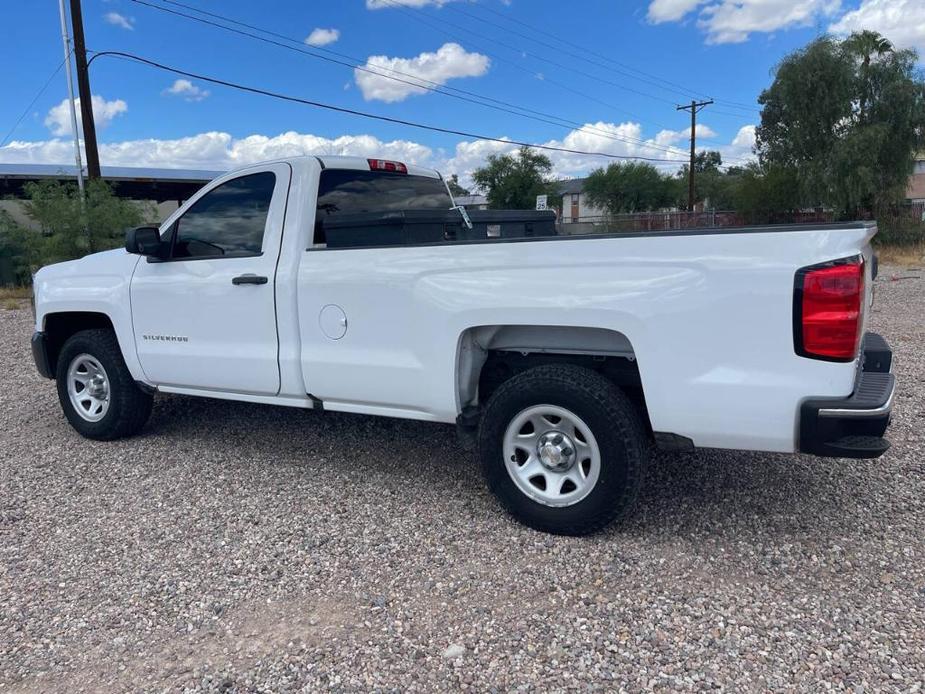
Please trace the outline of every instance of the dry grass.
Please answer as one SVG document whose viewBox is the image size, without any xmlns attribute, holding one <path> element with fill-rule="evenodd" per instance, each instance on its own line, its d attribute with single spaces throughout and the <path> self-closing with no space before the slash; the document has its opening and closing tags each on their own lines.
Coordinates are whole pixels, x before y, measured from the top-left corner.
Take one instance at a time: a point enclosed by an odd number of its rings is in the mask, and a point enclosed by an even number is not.
<svg viewBox="0 0 925 694">
<path fill-rule="evenodd" d="M 0 301 L 5 301 L 13 299 L 20 300 L 24 300 L 30 297 L 30 287 L 0 287 Z"/>
<path fill-rule="evenodd" d="M 16 310 L 27 306 L 26 302 L 30 296 L 30 287 L 0 287 L 0 307 L 5 310 Z"/>
<path fill-rule="evenodd" d="M 920 244 L 901 246 L 888 245 L 875 247 L 875 249 L 880 261 L 885 264 L 896 265 L 907 267 L 925 264 L 925 244 Z"/>
</svg>

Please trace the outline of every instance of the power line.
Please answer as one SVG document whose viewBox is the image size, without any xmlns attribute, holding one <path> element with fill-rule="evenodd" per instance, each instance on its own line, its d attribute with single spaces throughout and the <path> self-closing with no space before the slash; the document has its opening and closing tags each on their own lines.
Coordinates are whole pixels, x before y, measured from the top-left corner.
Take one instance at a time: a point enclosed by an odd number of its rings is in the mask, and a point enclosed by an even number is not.
<svg viewBox="0 0 925 694">
<path fill-rule="evenodd" d="M 553 39 L 562 44 L 578 49 L 625 70 L 637 73 L 641 76 L 620 72 L 631 78 L 650 83 L 654 80 L 668 86 L 653 85 L 668 91 L 689 95 L 693 94 L 702 98 L 711 98 L 705 94 L 659 76 L 639 69 L 611 58 L 586 47 L 563 38 L 555 34 L 494 9 L 484 4 L 478 4 L 480 9 Z M 469 16 L 505 31 L 510 31 L 496 23 L 480 18 L 468 11 L 456 6 L 447 6 L 452 11 Z M 755 111 L 760 111 L 753 106 L 730 100 L 720 99 L 716 102 L 732 107 Z M 591 64 L 601 67 L 605 66 L 570 52 L 566 53 Z M 533 37 L 517 34 L 529 40 L 535 40 Z M 547 43 L 542 44 L 554 48 L 555 47 Z"/>
<path fill-rule="evenodd" d="M 468 43 L 495 60 L 508 65 L 535 78 L 539 77 L 543 81 L 576 95 L 627 115 L 642 122 L 667 130 L 673 129 L 664 124 L 641 118 L 637 114 L 566 84 L 542 75 L 514 61 L 499 55 L 473 41 L 464 39 L 443 27 L 438 23 L 429 20 L 419 12 L 409 10 L 391 0 L 383 0 L 410 18 L 427 26 L 434 28 L 455 41 Z M 447 22 L 443 22 L 476 36 L 495 45 L 500 45 L 519 54 L 533 55 L 512 46 L 499 42 L 473 31 Z M 558 66 L 568 70 L 567 66 L 553 63 Z M 619 88 L 624 86 L 616 83 L 610 83 Z M 602 81 L 595 77 L 590 76 L 593 80 Z M 675 104 L 671 101 L 663 100 L 667 103 Z"/>
<path fill-rule="evenodd" d="M 392 0 L 382 0 L 412 19 L 434 28 L 457 42 L 466 42 L 478 49 L 495 60 L 509 65 L 536 78 L 537 73 L 516 62 L 496 54 L 475 42 L 463 39 L 459 36 L 422 16 L 420 12 L 409 10 Z M 675 105 L 674 101 L 648 94 L 590 74 L 530 53 L 513 46 L 495 40 L 466 28 L 441 20 L 444 23 L 497 45 L 504 47 L 519 54 L 529 55 L 560 68 L 577 72 L 593 80 L 612 85 L 641 95 L 650 97 L 671 105 Z M 664 124 L 641 118 L 632 112 L 558 81 L 542 76 L 542 80 L 584 98 L 625 114 L 640 121 L 668 130 L 673 130 Z M 701 139 L 717 141 L 713 138 L 705 137 Z"/>
<path fill-rule="evenodd" d="M 230 23 L 273 36 L 297 45 L 288 45 L 275 40 L 152 3 L 145 0 L 130 0 L 135 3 L 224 30 L 332 63 L 422 89 L 521 117 L 561 127 L 568 127 L 585 132 L 592 132 L 610 140 L 639 146 L 643 148 L 674 154 L 684 154 L 679 148 L 661 145 L 629 136 L 619 136 L 602 129 L 558 116 L 520 106 L 465 90 L 447 86 L 413 75 L 388 68 L 389 72 L 411 78 L 405 79 L 374 70 L 359 64 L 357 58 L 320 47 L 315 48 L 338 58 L 321 55 L 315 51 L 304 48 L 303 43 L 297 39 L 172 0 L 161 1 Z M 502 106 L 484 103 L 486 100 Z"/>
<path fill-rule="evenodd" d="M 638 95 L 674 105 L 675 102 L 669 99 L 651 94 L 619 83 L 608 80 L 530 52 L 486 36 L 465 27 L 440 19 L 444 24 L 491 42 L 493 45 L 497 45 L 519 54 L 528 56 L 556 67 L 573 72 L 596 81 L 629 91 Z M 415 14 L 405 10 L 403 6 L 391 0 L 382 0 L 382 1 L 423 22 L 423 19 Z"/>
<path fill-rule="evenodd" d="M 745 116 L 741 113 L 735 113 L 719 109 L 712 109 L 710 114 L 718 114 L 727 116 L 741 120 Z M 754 110 L 760 114 L 760 110 Z M 715 103 L 720 103 L 719 101 Z"/>
<path fill-rule="evenodd" d="M 204 10 L 173 0 L 160 0 L 162 2 L 177 6 L 239 26 L 280 38 L 298 46 L 284 45 L 274 41 L 213 22 L 155 5 L 143 0 L 131 0 L 137 3 L 209 25 L 246 36 L 297 52 L 412 86 L 527 118 L 561 127 L 565 124 L 572 128 L 587 132 L 594 132 L 610 140 L 632 144 L 669 153 L 682 153 L 678 148 L 666 147 L 628 136 L 617 136 L 594 126 L 583 124 L 555 115 L 531 109 L 466 90 L 441 84 L 390 68 L 385 68 L 390 72 L 416 81 L 412 82 L 366 67 L 358 58 L 320 47 L 314 49 L 354 62 L 347 63 L 317 55 L 314 51 L 305 49 L 300 40 L 222 15 Z M 525 113 L 516 113 L 505 108 L 499 108 L 449 93 L 451 91 L 512 108 Z M 560 122 L 552 122 L 544 118 L 552 118 Z M 534 118 L 527 114 L 533 114 L 541 118 Z M 433 85 L 429 87 L 422 83 Z"/>
<path fill-rule="evenodd" d="M 716 103 L 720 103 L 726 106 L 734 108 L 739 108 L 745 110 L 760 112 L 762 110 L 753 105 L 745 104 L 740 102 L 725 100 L 720 100 Z"/>
<path fill-rule="evenodd" d="M 71 52 L 70 50 L 66 59 L 61 61 L 32 99 L 20 115 L 14 124 L 9 130 L 0 142 L 0 147 L 5 146 L 9 139 L 38 100 L 44 93 L 70 57 Z"/>
<path fill-rule="evenodd" d="M 592 60 L 584 56 L 558 47 L 550 43 L 517 31 L 509 29 L 466 10 L 448 4 L 445 8 L 494 27 L 562 53 L 592 65 L 616 72 L 632 79 L 638 80 L 676 94 L 682 94 L 688 97 L 696 92 L 653 75 L 645 73 L 646 77 L 640 77 L 626 70 L 638 71 L 630 67 L 565 40 L 545 31 L 506 15 L 486 6 L 483 9 L 534 31 L 551 37 L 565 45 L 577 47 L 591 54 L 599 57 L 617 67 L 610 67 L 596 60 Z M 664 86 L 657 84 L 653 84 L 653 80 L 657 82 L 662 82 L 671 86 Z"/>
<path fill-rule="evenodd" d="M 538 78 L 545 82 L 556 86 L 571 93 L 595 102 L 639 120 L 664 129 L 671 129 L 666 125 L 640 118 L 635 114 L 623 108 L 581 91 L 561 82 L 549 78 L 516 62 L 499 55 L 473 41 L 462 39 L 456 34 L 427 19 L 418 12 L 408 10 L 403 6 L 389 0 L 382 0 L 388 3 L 413 20 L 434 28 L 455 41 L 468 43 L 496 61 L 506 64 L 534 78 Z M 507 45 L 468 29 L 444 22 L 490 42 L 494 45 L 500 45 L 519 54 L 524 54 L 522 50 Z M 566 66 L 559 66 L 565 69 L 570 69 Z M 619 88 L 623 85 L 613 84 Z"/>
<path fill-rule="evenodd" d="M 521 106 L 470 91 L 434 82 L 421 77 L 389 68 L 383 68 L 396 75 L 400 75 L 416 81 L 411 82 L 369 68 L 365 65 L 360 65 L 361 59 L 321 47 L 314 47 L 314 51 L 305 49 L 302 41 L 282 34 L 173 0 L 160 0 L 161 2 L 177 6 L 239 26 L 263 33 L 289 42 L 297 46 L 284 45 L 269 39 L 153 4 L 145 0 L 130 0 L 136 3 L 262 41 L 280 47 L 412 86 L 527 118 L 561 127 L 565 125 L 576 130 L 596 133 L 607 139 L 637 145 L 644 148 L 674 154 L 684 154 L 680 148 L 661 145 L 627 135 L 620 136 L 588 124 L 584 124 L 559 116 Z M 499 108 L 449 93 L 451 91 L 512 108 L 525 113 L 516 113 L 505 108 Z M 319 55 L 315 51 L 320 51 L 354 62 L 348 63 Z M 611 108 L 617 108 L 595 97 L 585 96 Z M 545 118 L 552 118 L 560 122 L 551 122 Z M 509 62 L 497 56 L 493 56 L 503 62 Z M 533 114 L 540 117 L 535 118 L 527 114 Z M 532 77 L 534 72 L 526 70 Z M 569 89 L 565 84 L 560 86 Z M 513 64 L 520 69 L 526 69 Z M 433 85 L 429 87 L 422 83 Z"/>
<path fill-rule="evenodd" d="M 479 8 L 514 23 L 552 38 L 566 45 L 577 48 L 619 67 L 636 72 L 644 77 L 662 82 L 668 85 L 678 88 L 679 93 L 692 94 L 702 97 L 706 97 L 706 95 L 679 84 L 644 71 L 608 57 L 579 44 L 567 40 L 552 33 L 513 17 L 507 15 L 484 4 L 479 4 Z"/>
<path fill-rule="evenodd" d="M 140 63 L 182 76 L 243 91 L 342 113 L 446 134 L 531 148 L 587 156 L 596 156 L 620 160 L 636 160 L 676 164 L 680 161 L 676 159 L 665 159 L 628 155 L 620 155 L 602 152 L 580 150 L 526 142 L 517 140 L 500 138 L 375 114 L 284 94 L 208 76 L 173 67 L 136 55 L 119 51 L 102 51 L 93 53 L 90 63 L 101 57 L 110 56 Z"/>
<path fill-rule="evenodd" d="M 154 4 L 145 0 L 131 0 L 136 3 L 158 10 L 304 54 L 329 62 L 406 84 L 412 87 L 434 92 L 503 112 L 560 127 L 567 126 L 582 132 L 594 132 L 609 140 L 636 145 L 643 150 L 655 150 L 674 155 L 683 155 L 682 149 L 670 145 L 666 146 L 630 136 L 619 136 L 591 125 L 583 124 L 552 114 L 542 112 L 468 91 L 442 85 L 420 77 L 389 68 L 384 68 L 396 74 L 403 75 L 415 81 L 404 80 L 357 64 L 357 58 L 320 47 L 314 48 L 354 62 L 349 63 L 317 53 L 304 47 L 303 42 L 297 39 L 185 4 L 176 0 L 159 0 L 163 2 L 180 7 L 233 24 L 276 37 L 295 45 L 289 45 L 215 22 Z M 503 108 L 482 102 L 488 100 L 511 108 Z M 446 92 L 448 90 L 469 95 L 478 100 Z M 730 157 L 729 161 L 745 163 L 740 158 Z M 636 157 L 658 161 L 657 157 Z M 632 154 L 623 158 L 634 158 Z"/>
<path fill-rule="evenodd" d="M 629 78 L 645 82 L 651 86 L 676 94 L 701 94 L 658 76 L 647 73 L 568 41 L 483 5 L 479 6 L 484 10 L 551 37 L 563 44 L 579 48 L 612 64 L 607 65 L 599 61 L 560 48 L 550 43 L 508 28 L 486 19 L 458 6 L 447 4 L 445 9 L 471 18 L 499 29 L 504 32 L 518 36 L 608 71 L 615 71 Z M 446 24 L 506 48 L 510 50 L 603 83 L 649 98 L 672 104 L 671 100 L 612 81 L 573 67 L 551 60 L 545 56 L 536 54 L 502 42 L 451 22 L 439 20 Z M 381 0 L 386 3 L 419 21 L 424 21 L 394 0 Z M 730 107 L 758 111 L 753 107 L 729 101 L 723 101 Z M 639 72 L 644 78 L 626 71 Z M 738 115 L 741 119 L 745 115 Z"/>
</svg>

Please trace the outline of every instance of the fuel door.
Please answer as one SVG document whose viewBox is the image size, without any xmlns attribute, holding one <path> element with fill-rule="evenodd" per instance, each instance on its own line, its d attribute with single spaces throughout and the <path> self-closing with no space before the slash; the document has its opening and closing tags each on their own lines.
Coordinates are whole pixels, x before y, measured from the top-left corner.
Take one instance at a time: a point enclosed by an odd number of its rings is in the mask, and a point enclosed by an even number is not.
<svg viewBox="0 0 925 694">
<path fill-rule="evenodd" d="M 322 308 L 319 317 L 319 324 L 321 329 L 325 336 L 333 340 L 341 339 L 345 334 L 347 330 L 347 316 L 340 306 L 333 304 L 328 304 Z"/>
</svg>

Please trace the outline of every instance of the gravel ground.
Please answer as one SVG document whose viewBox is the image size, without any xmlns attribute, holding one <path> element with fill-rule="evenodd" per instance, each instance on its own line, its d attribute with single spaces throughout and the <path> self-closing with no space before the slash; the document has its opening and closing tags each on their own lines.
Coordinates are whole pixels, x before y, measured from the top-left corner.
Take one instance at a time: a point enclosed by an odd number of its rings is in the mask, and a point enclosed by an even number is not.
<svg viewBox="0 0 925 694">
<path fill-rule="evenodd" d="M 883 268 L 872 322 L 896 350 L 899 384 L 890 452 L 878 461 L 852 461 L 715 451 L 655 456 L 637 513 L 622 526 L 583 540 L 537 534 L 508 520 L 482 486 L 475 460 L 456 449 L 451 427 L 176 397 L 159 397 L 150 424 L 139 438 L 104 444 L 82 439 L 64 422 L 51 383 L 36 376 L 28 350 L 29 310 L 0 311 L 0 362 L 6 375 L 0 393 L 0 691 L 226 691 L 509 689 L 801 690 L 918 691 L 925 680 L 925 466 L 922 427 L 925 410 L 925 283 L 922 272 Z"/>
</svg>

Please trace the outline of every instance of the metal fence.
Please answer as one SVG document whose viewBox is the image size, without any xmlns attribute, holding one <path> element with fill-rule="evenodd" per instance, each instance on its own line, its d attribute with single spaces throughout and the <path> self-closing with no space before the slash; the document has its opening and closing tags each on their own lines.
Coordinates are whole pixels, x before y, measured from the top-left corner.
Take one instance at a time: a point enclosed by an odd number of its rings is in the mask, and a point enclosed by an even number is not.
<svg viewBox="0 0 925 694">
<path fill-rule="evenodd" d="M 818 209 L 810 211 L 763 213 L 745 215 L 735 211 L 725 210 L 710 210 L 698 212 L 679 211 L 578 217 L 578 218 L 565 217 L 559 221 L 558 228 L 562 234 L 662 231 L 685 229 L 733 227 L 753 225 L 826 223 L 837 221 L 835 213 L 831 210 Z M 901 204 L 880 212 L 877 217 L 881 225 L 893 227 L 925 224 L 925 202 L 917 201 Z M 874 215 L 869 212 L 861 212 L 859 219 L 873 219 Z"/>
<path fill-rule="evenodd" d="M 733 227 L 758 224 L 779 224 L 794 223 L 805 224 L 831 222 L 835 220 L 834 212 L 823 210 L 804 212 L 746 216 L 738 212 L 726 210 L 708 210 L 700 212 L 675 211 L 572 218 L 567 217 L 560 221 L 559 226 L 560 233 L 571 234 L 660 231 L 684 229 Z"/>
</svg>

